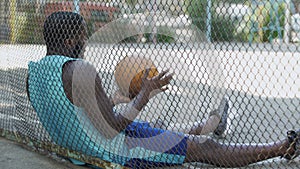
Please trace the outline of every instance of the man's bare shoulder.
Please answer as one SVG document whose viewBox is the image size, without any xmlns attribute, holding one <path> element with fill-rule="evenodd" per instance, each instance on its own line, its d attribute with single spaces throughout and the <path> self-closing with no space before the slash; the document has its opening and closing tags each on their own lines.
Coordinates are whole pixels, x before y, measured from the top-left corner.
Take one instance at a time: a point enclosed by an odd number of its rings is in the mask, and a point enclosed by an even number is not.
<svg viewBox="0 0 300 169">
<path fill-rule="evenodd" d="M 79 93 L 84 94 L 89 92 L 85 90 L 91 88 L 94 83 L 95 86 L 95 79 L 96 79 L 100 78 L 97 76 L 96 68 L 91 64 L 86 61 L 82 60 L 77 60 L 73 61 L 70 61 L 64 64 L 63 68 L 62 81 L 63 79 L 64 89 L 66 94 L 70 101 L 73 103 L 73 97 L 77 97 L 76 95 L 74 96 L 74 93 Z M 84 90 L 85 92 L 81 92 Z"/>
<path fill-rule="evenodd" d="M 96 68 L 90 63 L 84 60 L 76 60 L 74 61 L 70 61 L 66 63 L 65 64 L 63 67 L 63 75 L 65 79 L 69 81 L 72 80 L 72 81 L 81 79 L 81 83 L 83 79 L 85 79 L 89 78 L 89 79 L 98 77 Z"/>
<path fill-rule="evenodd" d="M 96 68 L 93 65 L 86 61 L 82 60 L 76 60 L 74 61 L 70 61 L 66 63 L 65 64 L 63 67 L 63 83 L 67 86 L 74 85 L 74 82 L 82 84 L 87 83 L 90 81 L 94 81 L 96 77 L 98 79 Z"/>
<path fill-rule="evenodd" d="M 63 71 L 70 72 L 74 72 L 74 71 L 78 73 L 80 70 L 80 72 L 85 71 L 92 71 L 90 72 L 96 71 L 95 67 L 90 63 L 84 60 L 73 60 L 75 61 L 70 61 L 65 63 L 63 67 Z"/>
</svg>

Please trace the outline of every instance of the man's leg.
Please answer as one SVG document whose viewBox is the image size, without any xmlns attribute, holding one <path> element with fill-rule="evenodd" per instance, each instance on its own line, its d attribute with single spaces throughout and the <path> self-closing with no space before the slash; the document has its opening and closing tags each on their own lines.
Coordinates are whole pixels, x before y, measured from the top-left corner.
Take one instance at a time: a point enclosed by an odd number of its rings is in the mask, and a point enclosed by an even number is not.
<svg viewBox="0 0 300 169">
<path fill-rule="evenodd" d="M 248 145 L 243 144 L 239 145 L 231 145 L 221 144 L 216 142 L 209 138 L 203 138 L 195 136 L 189 136 L 189 140 L 187 142 L 187 150 L 185 162 L 199 162 L 211 164 L 216 166 L 225 167 L 238 167 L 245 166 L 249 164 L 265 160 L 271 158 L 281 156 L 287 157 L 295 155 L 297 149 L 299 149 L 300 135 L 299 131 L 295 139 L 289 138 L 275 143 L 270 144 Z"/>
<path fill-rule="evenodd" d="M 221 102 L 217 110 L 212 111 L 208 119 L 205 123 L 199 123 L 194 125 L 191 129 L 188 134 L 200 135 L 204 135 L 214 132 L 215 135 L 220 136 L 224 133 L 227 127 L 227 119 L 230 107 L 230 102 L 228 97 L 226 95 L 221 101 Z"/>
<path fill-rule="evenodd" d="M 187 130 L 186 132 L 187 134 L 200 135 L 206 135 L 210 133 L 215 131 L 218 127 L 221 120 L 220 116 L 216 114 L 211 114 L 208 119 L 204 122 L 198 122 L 194 123 L 193 127 Z M 217 111 L 212 111 L 215 112 Z"/>
<path fill-rule="evenodd" d="M 292 131 L 288 132 L 288 136 L 287 139 L 270 144 L 257 144 L 253 145 L 241 144 L 236 144 L 232 145 L 226 144 L 221 144 L 216 142 L 207 136 L 201 136 L 176 133 L 155 128 L 156 129 L 151 128 L 150 125 L 143 123 L 138 123 L 128 128 L 125 132 L 127 136 L 125 141 L 128 148 L 133 149 L 137 147 L 141 147 L 151 151 L 163 153 L 158 163 L 157 158 L 155 161 L 143 157 L 139 155 L 138 157 L 128 162 L 128 165 L 133 166 L 137 166 L 140 168 L 148 168 L 160 166 L 180 165 L 185 162 L 199 162 L 225 167 L 238 167 L 243 166 L 278 156 L 282 156 L 288 159 L 292 159 L 299 155 L 300 155 L 300 130 L 296 132 Z M 178 157 L 184 157 L 173 161 L 175 157 L 169 158 L 165 158 L 167 154 L 172 154 Z M 138 162 L 138 165 L 134 162 Z"/>
<path fill-rule="evenodd" d="M 229 99 L 225 96 L 222 100 L 220 105 L 217 110 L 212 111 L 209 116 L 209 117 L 206 121 L 202 122 L 197 122 L 190 128 L 182 128 L 178 129 L 178 128 L 172 125 L 167 125 L 161 120 L 157 120 L 157 121 L 153 123 L 152 121 L 151 125 L 152 127 L 159 128 L 172 131 L 180 132 L 188 134 L 199 135 L 206 135 L 212 132 L 216 135 L 220 136 L 225 132 L 227 125 L 227 118 L 230 107 Z"/>
<path fill-rule="evenodd" d="M 188 139 L 185 134 L 169 131 L 158 128 L 152 128 L 148 123 L 142 122 L 134 122 L 125 129 L 125 133 L 126 135 L 125 139 L 125 143 L 130 152 L 134 152 L 130 160 L 126 162 L 125 166 L 135 169 L 145 169 L 162 167 L 167 166 L 181 165 L 184 161 L 186 155 L 187 147 L 187 141 Z"/>
</svg>

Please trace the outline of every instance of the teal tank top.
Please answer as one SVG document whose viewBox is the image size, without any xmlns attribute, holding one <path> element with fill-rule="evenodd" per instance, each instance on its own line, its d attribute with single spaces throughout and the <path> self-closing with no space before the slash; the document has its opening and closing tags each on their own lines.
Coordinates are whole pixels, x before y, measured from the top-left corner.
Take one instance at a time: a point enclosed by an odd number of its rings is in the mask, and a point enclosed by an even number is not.
<svg viewBox="0 0 300 169">
<path fill-rule="evenodd" d="M 37 62 L 29 62 L 29 67 L 28 90 L 31 103 L 35 110 L 40 120 L 54 143 L 72 150 L 78 151 L 91 156 L 95 156 L 107 161 L 117 163 L 123 165 L 129 160 L 128 155 L 128 151 L 124 143 L 124 133 L 121 133 L 112 140 L 108 140 L 100 135 L 92 125 L 87 125 L 89 121 L 87 117 L 85 117 L 84 111 L 71 103 L 65 94 L 62 79 L 62 73 L 63 65 L 67 62 L 77 60 L 72 58 L 56 55 L 47 56 Z M 83 124 L 81 118 L 85 120 Z"/>
</svg>

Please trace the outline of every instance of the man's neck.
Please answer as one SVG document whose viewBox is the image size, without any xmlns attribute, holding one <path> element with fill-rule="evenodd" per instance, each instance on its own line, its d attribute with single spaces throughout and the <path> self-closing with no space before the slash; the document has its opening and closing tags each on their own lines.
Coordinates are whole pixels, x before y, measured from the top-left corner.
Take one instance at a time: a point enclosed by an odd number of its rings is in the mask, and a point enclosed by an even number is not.
<svg viewBox="0 0 300 169">
<path fill-rule="evenodd" d="M 74 56 L 74 55 L 73 53 L 66 49 L 58 49 L 52 50 L 54 49 L 47 48 L 47 54 L 46 52 L 47 57 L 49 55 L 60 55 L 73 58 L 83 58 L 80 56 Z"/>
<path fill-rule="evenodd" d="M 65 51 L 64 53 L 63 50 L 56 50 L 58 49 L 54 50 L 52 49 L 47 47 L 47 51 L 46 55 L 65 55 Z"/>
</svg>

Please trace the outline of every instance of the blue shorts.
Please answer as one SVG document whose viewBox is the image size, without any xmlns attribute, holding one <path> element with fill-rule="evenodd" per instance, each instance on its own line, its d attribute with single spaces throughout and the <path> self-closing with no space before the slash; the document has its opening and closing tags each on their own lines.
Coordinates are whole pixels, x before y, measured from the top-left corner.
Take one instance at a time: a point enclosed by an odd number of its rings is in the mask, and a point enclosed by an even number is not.
<svg viewBox="0 0 300 169">
<path fill-rule="evenodd" d="M 187 138 L 184 134 L 151 127 L 148 122 L 138 122 L 136 121 L 131 124 L 124 130 L 127 140 L 127 145 L 129 149 L 134 149 L 138 147 L 142 148 L 145 152 L 142 151 L 137 155 L 128 161 L 125 166 L 132 168 L 146 168 L 153 167 L 168 166 L 179 165 L 183 164 L 185 159 L 187 148 Z M 149 150 L 153 155 L 149 155 Z"/>
</svg>

